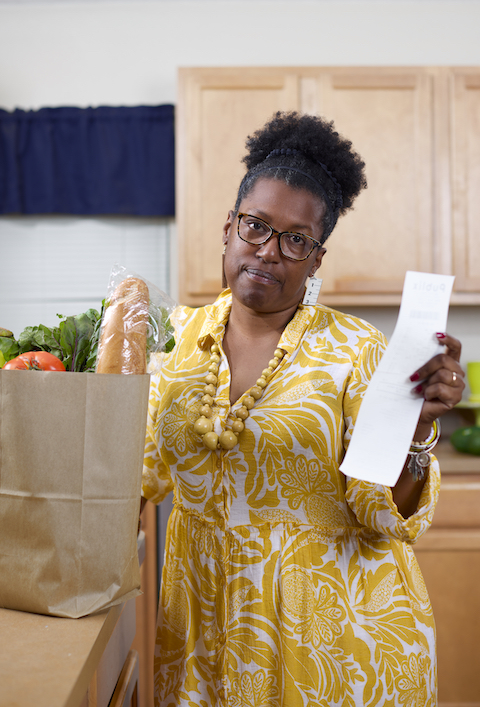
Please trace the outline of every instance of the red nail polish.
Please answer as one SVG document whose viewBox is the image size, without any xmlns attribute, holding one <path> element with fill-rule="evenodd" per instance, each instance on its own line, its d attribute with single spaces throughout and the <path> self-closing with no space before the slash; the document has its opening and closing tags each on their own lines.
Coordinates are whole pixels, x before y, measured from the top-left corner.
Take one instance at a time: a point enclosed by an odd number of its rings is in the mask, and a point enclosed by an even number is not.
<svg viewBox="0 0 480 707">
<path fill-rule="evenodd" d="M 410 380 L 413 382 L 419 380 L 419 375 L 416 371 L 415 373 L 411 375 Z"/>
<path fill-rule="evenodd" d="M 422 392 L 423 388 L 422 384 L 419 385 L 414 388 L 414 390 L 415 392 L 420 393 Z"/>
<path fill-rule="evenodd" d="M 446 335 L 444 333 L 438 332 L 436 334 L 437 338 L 442 339 L 446 338 Z"/>
</svg>

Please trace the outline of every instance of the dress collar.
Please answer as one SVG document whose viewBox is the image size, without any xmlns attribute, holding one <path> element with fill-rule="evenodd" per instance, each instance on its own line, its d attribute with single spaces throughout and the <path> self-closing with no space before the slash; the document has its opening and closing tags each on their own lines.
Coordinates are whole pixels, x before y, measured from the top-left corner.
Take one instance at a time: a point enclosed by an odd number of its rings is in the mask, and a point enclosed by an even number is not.
<svg viewBox="0 0 480 707">
<path fill-rule="evenodd" d="M 232 303 L 231 289 L 224 289 L 214 303 L 205 307 L 206 317 L 199 334 L 197 342 L 200 349 L 205 350 L 215 343 L 221 343 L 230 314 Z M 294 351 L 310 323 L 315 315 L 315 307 L 299 305 L 293 317 L 284 329 L 279 341 L 278 347 L 290 354 Z"/>
<path fill-rule="evenodd" d="M 198 336 L 197 343 L 200 349 L 205 350 L 210 347 L 213 343 L 221 343 L 230 314 L 232 303 L 232 296 L 229 288 L 222 291 L 214 303 L 205 307 L 206 317 Z"/>
</svg>

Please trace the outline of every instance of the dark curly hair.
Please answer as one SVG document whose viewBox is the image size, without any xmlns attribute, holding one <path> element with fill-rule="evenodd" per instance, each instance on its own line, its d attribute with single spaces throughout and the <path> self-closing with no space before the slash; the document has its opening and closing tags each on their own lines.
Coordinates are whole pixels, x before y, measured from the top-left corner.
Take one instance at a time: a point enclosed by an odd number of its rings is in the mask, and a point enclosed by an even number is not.
<svg viewBox="0 0 480 707">
<path fill-rule="evenodd" d="M 367 184 L 364 172 L 365 165 L 362 159 L 352 148 L 352 143 L 338 134 L 333 124 L 318 116 L 280 111 L 259 130 L 247 138 L 246 145 L 248 152 L 242 161 L 247 165 L 247 171 L 240 185 L 235 206 L 236 213 L 241 202 L 251 191 L 259 178 L 264 177 L 282 180 L 294 188 L 305 189 L 321 198 L 327 207 L 323 219 L 322 244 L 327 239 L 336 224 L 338 217 L 351 208 L 355 198 Z"/>
</svg>

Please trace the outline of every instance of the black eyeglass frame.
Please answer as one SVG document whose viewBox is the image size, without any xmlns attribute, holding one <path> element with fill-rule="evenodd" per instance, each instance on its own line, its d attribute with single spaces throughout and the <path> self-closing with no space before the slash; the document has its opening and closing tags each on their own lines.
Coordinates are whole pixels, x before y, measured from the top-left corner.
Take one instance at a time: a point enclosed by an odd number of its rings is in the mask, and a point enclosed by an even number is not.
<svg viewBox="0 0 480 707">
<path fill-rule="evenodd" d="M 264 220 L 254 215 L 241 212 L 237 213 L 237 236 L 243 241 L 253 245 L 261 246 L 268 242 L 273 236 L 277 236 L 278 240 L 279 249 L 283 257 L 295 262 L 301 262 L 307 259 L 312 253 L 316 247 L 322 247 L 322 243 L 305 234 L 297 232 L 289 231 L 280 232 L 274 228 Z M 240 222 L 242 217 L 247 216 L 261 222 L 270 230 L 270 234 L 261 243 L 254 243 L 243 238 L 240 234 Z M 285 254 L 282 249 L 281 242 L 281 235 L 296 235 L 309 240 L 312 242 L 312 247 L 308 254 L 305 257 L 298 259 Z"/>
</svg>

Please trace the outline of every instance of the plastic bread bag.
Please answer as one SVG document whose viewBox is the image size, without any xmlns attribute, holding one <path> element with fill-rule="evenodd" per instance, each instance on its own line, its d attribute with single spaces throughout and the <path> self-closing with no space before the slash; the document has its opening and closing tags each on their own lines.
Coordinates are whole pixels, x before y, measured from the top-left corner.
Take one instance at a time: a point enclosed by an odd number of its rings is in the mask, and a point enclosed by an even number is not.
<svg viewBox="0 0 480 707">
<path fill-rule="evenodd" d="M 111 271 L 100 328 L 96 367 L 96 373 L 115 373 L 132 374 L 156 373 L 160 368 L 164 352 L 170 351 L 174 345 L 174 331 L 169 317 L 177 305 L 171 297 L 136 273 L 116 263 Z"/>
</svg>

